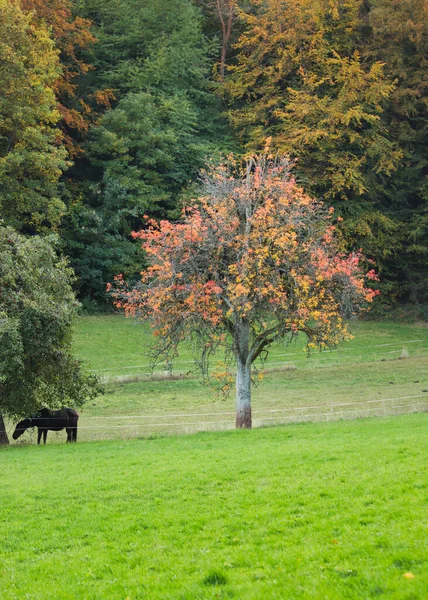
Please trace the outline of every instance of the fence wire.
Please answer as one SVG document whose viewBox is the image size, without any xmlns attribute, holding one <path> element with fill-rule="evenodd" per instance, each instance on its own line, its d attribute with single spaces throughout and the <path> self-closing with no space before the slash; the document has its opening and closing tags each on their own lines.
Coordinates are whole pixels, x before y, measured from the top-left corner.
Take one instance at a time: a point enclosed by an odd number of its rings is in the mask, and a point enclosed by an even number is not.
<svg viewBox="0 0 428 600">
<path fill-rule="evenodd" d="M 257 367 L 267 371 L 280 365 L 286 368 L 292 366 L 300 365 L 312 368 L 318 368 L 330 365 L 334 365 L 349 361 L 353 364 L 359 364 L 363 362 L 377 362 L 399 358 L 400 353 L 409 352 L 405 345 L 412 345 L 412 358 L 423 358 L 428 350 L 428 339 L 417 339 L 399 342 L 380 344 L 368 346 L 359 346 L 352 348 L 328 349 L 317 352 L 312 352 L 310 356 L 304 356 L 302 352 L 277 353 L 272 351 L 269 360 L 264 364 Z M 105 383 L 110 383 L 129 380 L 133 377 L 154 378 L 159 377 L 167 379 L 181 378 L 195 375 L 191 367 L 196 365 L 194 360 L 179 360 L 174 362 L 174 370 L 159 364 L 153 372 L 151 364 L 147 363 L 135 365 L 124 365 L 119 368 L 122 373 L 114 372 L 110 368 L 100 369 L 93 369 L 92 372 L 98 373 Z M 396 346 L 397 349 L 385 350 Z M 361 354 L 355 354 L 362 351 L 366 351 Z"/>
<path fill-rule="evenodd" d="M 214 431 L 229 430 L 235 428 L 235 412 L 231 411 L 215 412 L 159 414 L 151 415 L 146 414 L 128 415 L 88 416 L 82 415 L 78 426 L 78 439 L 82 441 L 117 439 L 125 439 L 161 435 L 186 434 L 204 431 Z M 414 395 L 348 402 L 315 404 L 311 403 L 306 405 L 259 409 L 253 411 L 253 428 L 293 423 L 330 421 L 375 416 L 383 416 L 421 412 L 428 412 L 428 392 Z M 62 443 L 65 438 L 64 432 L 49 432 L 48 441 Z M 35 443 L 35 431 L 28 430 L 21 439 L 23 443 Z"/>
</svg>

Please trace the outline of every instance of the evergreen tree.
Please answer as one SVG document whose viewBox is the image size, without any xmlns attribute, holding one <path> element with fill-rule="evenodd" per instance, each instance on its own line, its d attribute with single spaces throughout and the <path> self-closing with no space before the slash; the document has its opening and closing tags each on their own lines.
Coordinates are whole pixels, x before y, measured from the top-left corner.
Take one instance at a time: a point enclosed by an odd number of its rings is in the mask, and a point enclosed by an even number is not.
<svg viewBox="0 0 428 600">
<path fill-rule="evenodd" d="M 77 163 L 72 173 L 74 180 L 80 182 L 80 201 L 70 205 L 64 234 L 66 248 L 80 281 L 80 296 L 90 296 L 104 301 L 106 284 L 118 272 L 137 275 L 141 268 L 140 252 L 131 236 L 132 229 L 141 229 L 143 213 L 159 217 L 176 215 L 180 199 L 203 166 L 207 155 L 214 153 L 221 143 L 218 100 L 210 89 L 210 78 L 212 46 L 202 32 L 200 11 L 188 0 L 160 0 L 135 3 L 131 1 L 102 3 L 97 0 L 85 0 L 81 5 L 81 15 L 92 20 L 98 43 L 95 47 L 93 60 L 96 70 L 88 75 L 88 87 L 113 89 L 116 99 L 112 110 L 106 113 L 92 129 L 86 147 L 87 156 Z"/>
</svg>

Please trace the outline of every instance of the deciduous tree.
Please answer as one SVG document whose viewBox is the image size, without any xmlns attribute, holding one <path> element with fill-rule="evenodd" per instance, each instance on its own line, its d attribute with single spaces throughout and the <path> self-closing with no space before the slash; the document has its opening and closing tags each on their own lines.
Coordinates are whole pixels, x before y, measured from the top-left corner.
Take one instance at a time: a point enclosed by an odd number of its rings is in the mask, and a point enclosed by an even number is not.
<svg viewBox="0 0 428 600">
<path fill-rule="evenodd" d="M 348 248 L 363 248 L 365 254 L 374 258 L 382 275 L 382 285 L 396 296 L 421 302 L 427 297 L 425 228 L 423 224 L 427 210 L 426 174 L 427 164 L 426 142 L 428 118 L 426 101 L 428 20 L 426 0 L 268 0 L 251 4 L 255 11 L 241 14 L 245 28 L 236 46 L 237 59 L 227 70 L 223 90 L 228 101 L 230 118 L 242 142 L 250 152 L 261 148 L 267 135 L 272 136 L 273 147 L 297 159 L 296 172 L 307 190 L 334 206 L 337 214 L 344 217 L 343 237 Z"/>
<path fill-rule="evenodd" d="M 53 88 L 58 101 L 58 107 L 61 117 L 59 124 L 63 130 L 65 143 L 69 154 L 74 158 L 81 150 L 79 143 L 88 131 L 92 118 L 92 109 L 88 103 L 88 99 L 80 96 L 78 83 L 92 67 L 83 57 L 96 41 L 91 32 L 91 22 L 73 14 L 73 3 L 69 0 L 19 0 L 24 11 L 31 14 L 32 21 L 37 27 L 43 26 L 48 29 L 60 54 L 61 71 L 54 83 Z"/>
<path fill-rule="evenodd" d="M 310 0 L 269 0 L 262 4 L 257 14 L 245 16 L 247 28 L 238 43 L 238 64 L 232 67 L 225 89 L 233 101 L 231 118 L 248 149 L 252 151 L 262 148 L 267 135 L 272 136 L 272 147 L 280 153 L 287 153 L 298 159 L 298 169 L 308 186 L 320 196 L 330 201 L 357 197 L 363 198 L 377 186 L 372 173 L 388 175 L 395 169 L 402 154 L 388 138 L 381 116 L 388 98 L 394 90 L 393 80 L 385 76 L 383 62 L 377 61 L 367 64 L 361 58 L 358 42 L 360 2 L 341 0 L 314 2 Z"/>
<path fill-rule="evenodd" d="M 238 0 L 197 0 L 197 2 L 208 14 L 213 15 L 217 23 L 219 23 L 221 28 L 221 44 L 220 57 L 218 65 L 218 70 L 220 81 L 224 79 L 228 51 L 230 47 L 233 28 L 234 24 L 236 21 L 238 9 Z"/>
<path fill-rule="evenodd" d="M 203 165 L 206 156 L 213 153 L 218 142 L 219 123 L 216 96 L 210 90 L 210 60 L 212 45 L 202 32 L 200 12 L 189 0 L 158 0 L 137 3 L 130 1 L 101 3 L 97 0 L 85 0 L 80 4 L 87 9 L 83 14 L 94 20 L 94 30 L 99 40 L 94 50 L 94 60 L 99 69 L 91 74 L 98 86 L 114 87 L 117 100 L 112 110 L 107 112 L 91 130 L 85 147 L 86 161 L 77 165 L 71 174 L 81 181 L 81 200 L 77 203 L 72 201 L 63 232 L 67 252 L 80 280 L 79 291 L 103 303 L 105 299 L 105 285 L 119 271 L 138 276 L 142 265 L 137 263 L 138 250 L 130 235 L 131 231 L 142 226 L 141 215 L 145 213 L 158 218 L 178 211 L 181 198 Z"/>
<path fill-rule="evenodd" d="M 95 396 L 99 391 L 96 377 L 85 372 L 81 363 L 71 355 L 71 345 L 72 325 L 77 304 L 71 286 L 73 275 L 65 260 L 57 256 L 47 239 L 36 236 L 27 238 L 18 234 L 11 228 L 0 225 L 0 443 L 8 443 L 2 414 L 13 417 L 30 414 L 43 405 L 58 406 L 65 404 L 80 405 L 87 399 Z"/>
<path fill-rule="evenodd" d="M 289 174 L 286 161 L 274 161 L 261 158 L 250 161 L 243 174 L 235 167 L 222 166 L 204 176 L 204 196 L 184 209 L 181 223 L 150 221 L 147 228 L 135 234 L 143 243 L 150 267 L 143 272 L 140 286 L 129 289 L 120 275 L 113 290 L 117 305 L 131 315 L 150 317 L 157 341 L 155 355 L 156 359 L 170 360 L 174 358 L 179 343 L 190 338 L 197 342 L 203 361 L 219 346 L 228 349 L 236 364 L 236 427 L 251 427 L 251 365 L 265 354 L 275 340 L 289 339 L 301 332 L 307 335 L 309 348 L 332 347 L 348 335 L 344 315 L 354 315 L 361 305 L 372 300 L 376 292 L 365 286 L 361 255 L 357 253 L 346 256 L 338 252 L 330 212 L 322 203 L 308 197 Z M 371 270 L 366 277 L 376 278 Z"/>
<path fill-rule="evenodd" d="M 55 127 L 61 116 L 56 107 L 54 88 L 60 69 L 57 52 L 47 30 L 43 27 L 32 24 L 31 17 L 23 12 L 16 0 L 0 0 L 0 210 L 3 219 L 18 229 L 30 233 L 47 231 L 56 227 L 64 210 L 64 206 L 58 195 L 57 182 L 66 166 L 67 151 L 61 145 L 61 132 Z"/>
</svg>

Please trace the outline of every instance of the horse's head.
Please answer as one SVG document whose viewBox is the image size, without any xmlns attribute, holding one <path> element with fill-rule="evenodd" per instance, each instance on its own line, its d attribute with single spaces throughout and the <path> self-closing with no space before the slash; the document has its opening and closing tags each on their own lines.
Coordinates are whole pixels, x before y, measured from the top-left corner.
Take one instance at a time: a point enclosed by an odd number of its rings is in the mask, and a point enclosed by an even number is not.
<svg viewBox="0 0 428 600">
<path fill-rule="evenodd" d="M 34 426 L 34 425 L 31 418 L 26 418 L 18 423 L 12 436 L 14 440 L 18 439 L 27 429 Z"/>
</svg>

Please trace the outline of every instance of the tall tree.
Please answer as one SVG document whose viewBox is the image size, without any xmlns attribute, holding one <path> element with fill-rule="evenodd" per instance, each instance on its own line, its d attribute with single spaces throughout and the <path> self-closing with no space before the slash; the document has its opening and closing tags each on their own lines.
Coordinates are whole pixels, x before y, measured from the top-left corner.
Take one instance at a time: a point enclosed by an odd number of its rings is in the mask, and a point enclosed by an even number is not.
<svg viewBox="0 0 428 600">
<path fill-rule="evenodd" d="M 61 132 L 55 127 L 60 117 L 56 104 L 54 89 L 55 83 L 60 73 L 58 54 L 46 29 L 32 24 L 31 17 L 23 12 L 18 2 L 13 0 L 0 0 L 0 211 L 4 220 L 18 229 L 29 233 L 46 231 L 56 227 L 65 208 L 58 194 L 57 183 L 62 172 L 67 166 L 67 152 L 61 145 Z"/>
<path fill-rule="evenodd" d="M 216 28 L 220 25 L 220 55 L 218 65 L 218 72 L 220 80 L 224 79 L 226 67 L 226 62 L 232 39 L 233 30 L 237 20 L 238 6 L 238 0 L 197 0 L 197 4 L 201 6 L 206 13 L 206 21 L 209 21 L 212 17 L 216 24 Z M 214 29 L 212 33 L 217 33 Z"/>
<path fill-rule="evenodd" d="M 79 89 L 79 83 L 92 67 L 85 56 L 96 41 L 91 32 L 91 22 L 73 14 L 73 4 L 71 0 L 20 0 L 23 10 L 31 14 L 32 22 L 38 26 L 45 26 L 49 31 L 60 54 L 61 72 L 54 84 L 53 88 L 58 101 L 58 107 L 61 117 L 59 124 L 64 134 L 64 140 L 69 154 L 73 157 L 81 152 L 80 144 L 88 130 L 93 116 L 93 111 L 88 102 L 89 98 L 83 98 Z"/>
<path fill-rule="evenodd" d="M 200 13 L 189 0 L 157 0 L 136 3 L 132 1 L 101 3 L 96 0 L 85 0 L 82 4 L 82 15 L 93 20 L 95 33 L 99 41 L 94 50 L 94 63 L 98 70 L 89 74 L 93 86 L 114 88 L 117 99 L 113 107 L 92 129 L 86 145 L 87 156 L 71 173 L 81 183 L 79 204 L 71 203 L 64 233 L 67 253 L 79 277 L 81 297 L 87 294 L 101 302 L 105 301 L 105 284 L 119 271 L 138 275 L 141 265 L 139 250 L 129 233 L 141 227 L 143 213 L 159 217 L 175 212 L 186 189 L 196 177 L 208 154 L 212 154 L 220 143 L 220 133 L 218 101 L 210 89 L 210 78 L 212 45 L 202 33 Z"/>
<path fill-rule="evenodd" d="M 426 143 L 427 111 L 426 106 L 427 8 L 424 0 L 393 2 L 386 0 L 291 0 L 268 0 L 259 4 L 255 13 L 243 16 L 245 29 L 237 45 L 237 63 L 229 67 L 224 92 L 230 103 L 230 118 L 243 142 L 250 151 L 262 147 L 266 136 L 271 136 L 273 147 L 297 159 L 297 173 L 307 189 L 335 206 L 336 214 L 344 216 L 343 234 L 348 247 L 361 248 L 378 263 L 385 289 L 408 298 L 421 296 L 423 287 L 428 292 L 428 283 L 425 276 L 427 250 L 424 242 L 426 206 Z"/>
<path fill-rule="evenodd" d="M 243 141 L 250 150 L 263 147 L 267 136 L 272 136 L 272 146 L 280 152 L 290 153 L 298 159 L 298 168 L 307 183 L 326 199 L 347 197 L 351 194 L 361 197 L 375 185 L 370 179 L 373 172 L 388 174 L 394 169 L 401 153 L 388 140 L 380 117 L 385 101 L 394 89 L 392 82 L 384 75 L 382 62 L 377 62 L 367 67 L 361 59 L 357 44 L 359 25 L 359 3 L 343 0 L 312 2 L 308 0 L 268 0 L 256 15 L 246 15 L 247 28 L 238 44 L 238 64 L 232 67 L 226 91 L 236 106 L 231 111 L 232 121 L 242 135 Z"/>
<path fill-rule="evenodd" d="M 48 240 L 39 236 L 25 237 L 16 233 L 13 229 L 0 224 L 0 443 L 8 443 L 2 415 L 16 417 L 31 413 L 43 405 L 58 406 L 65 404 L 81 405 L 86 399 L 94 397 L 99 391 L 96 377 L 86 374 L 80 362 L 71 355 L 71 343 L 72 325 L 77 304 L 71 286 L 73 275 L 65 260 L 56 255 Z"/>
<path fill-rule="evenodd" d="M 273 162 L 262 158 L 249 163 L 244 173 L 238 174 L 226 167 L 216 169 L 205 177 L 205 196 L 185 209 L 180 223 L 151 221 L 149 228 L 136 234 L 148 255 L 149 267 L 142 275 L 141 284 L 129 289 L 120 275 L 113 290 L 117 307 L 125 309 L 128 315 L 151 319 L 157 341 L 154 358 L 171 361 L 176 354 L 178 344 L 184 340 L 194 339 L 200 349 L 199 355 L 206 359 L 218 346 L 228 349 L 236 364 L 236 427 L 251 427 L 251 366 L 257 358 L 265 356 L 270 345 L 276 340 L 291 338 L 301 331 L 308 336 L 308 347 L 332 347 L 347 335 L 343 314 L 353 315 L 364 302 L 371 301 L 376 292 L 365 287 L 360 254 L 346 256 L 338 252 L 330 212 L 319 202 L 307 196 L 289 175 L 286 162 Z M 373 272 L 368 272 L 368 278 L 374 278 Z"/>
<path fill-rule="evenodd" d="M 427 245 L 428 233 L 427 225 L 428 207 L 428 147 L 426 141 L 428 137 L 428 3 L 424 0 L 407 0 L 400 2 L 389 2 L 385 0 L 371 0 L 365 4 L 367 10 L 363 15 L 365 39 L 364 59 L 383 61 L 385 73 L 396 83 L 383 116 L 390 137 L 400 148 L 403 154 L 401 166 L 387 182 L 387 209 L 394 213 L 400 224 L 398 245 L 400 249 L 398 260 L 387 265 L 388 274 L 398 280 L 400 293 L 407 300 L 420 303 L 428 301 L 428 249 Z"/>
</svg>

